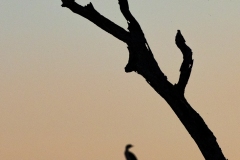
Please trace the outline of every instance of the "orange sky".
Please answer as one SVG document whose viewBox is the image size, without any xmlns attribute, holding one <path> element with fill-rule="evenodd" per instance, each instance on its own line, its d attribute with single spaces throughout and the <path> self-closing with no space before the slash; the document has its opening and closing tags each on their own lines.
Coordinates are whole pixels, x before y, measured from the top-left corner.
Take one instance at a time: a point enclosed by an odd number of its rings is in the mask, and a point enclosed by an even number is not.
<svg viewBox="0 0 240 160">
<path fill-rule="evenodd" d="M 21 1 L 8 0 L 3 2 L 0 7 L 1 34 L 0 43 L 0 111 L 0 159 L 5 160 L 113 160 L 120 160 L 124 159 L 123 151 L 126 144 L 131 143 L 135 146 L 132 150 L 140 160 L 171 160 L 175 159 L 182 160 L 190 159 L 199 160 L 203 158 L 198 148 L 166 102 L 146 83 L 144 79 L 135 73 L 125 74 L 124 68 L 128 60 L 128 53 L 126 45 L 98 28 L 87 20 L 61 7 L 61 0 Z M 222 1 L 216 1 L 164 0 L 160 2 L 156 0 L 140 1 L 129 0 L 131 11 L 140 23 L 156 59 L 163 72 L 167 75 L 170 82 L 177 83 L 182 56 L 174 41 L 176 32 L 179 28 L 193 52 L 194 64 L 192 74 L 186 90 L 186 96 L 190 104 L 203 118 L 215 135 L 227 159 L 239 159 L 240 155 L 239 99 L 240 91 L 239 79 L 240 67 L 240 60 L 239 56 L 240 48 L 240 1 L 236 0 Z M 117 0 L 92 0 L 93 5 L 102 14 L 126 29 L 127 24 L 120 12 Z M 83 0 L 78 3 L 85 5 L 91 1 Z"/>
</svg>

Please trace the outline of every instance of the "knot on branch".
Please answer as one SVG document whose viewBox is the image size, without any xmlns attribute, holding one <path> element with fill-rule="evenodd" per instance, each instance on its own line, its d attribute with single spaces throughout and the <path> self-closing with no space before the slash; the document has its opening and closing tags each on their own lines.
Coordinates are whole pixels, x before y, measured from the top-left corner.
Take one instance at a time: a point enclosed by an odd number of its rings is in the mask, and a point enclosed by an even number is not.
<svg viewBox="0 0 240 160">
<path fill-rule="evenodd" d="M 125 68 L 125 72 L 128 73 L 133 71 L 137 71 L 137 64 L 138 60 L 136 59 L 138 59 L 136 55 L 134 54 L 133 50 L 130 46 L 126 47 L 128 48 L 129 54 L 129 59 L 127 64 Z"/>
</svg>

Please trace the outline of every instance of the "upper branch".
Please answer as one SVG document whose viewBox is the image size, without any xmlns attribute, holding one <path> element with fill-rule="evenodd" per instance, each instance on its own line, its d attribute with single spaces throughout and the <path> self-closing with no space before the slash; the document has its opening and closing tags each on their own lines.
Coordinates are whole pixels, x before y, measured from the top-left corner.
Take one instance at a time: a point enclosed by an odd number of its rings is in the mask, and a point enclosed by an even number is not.
<svg viewBox="0 0 240 160">
<path fill-rule="evenodd" d="M 133 20 L 137 22 L 133 16 L 132 15 L 129 9 L 128 1 L 126 0 L 119 0 L 120 9 L 123 15 L 128 22 L 133 21 Z"/>
<path fill-rule="evenodd" d="M 92 22 L 102 29 L 111 34 L 115 37 L 122 41 L 126 43 L 128 43 L 130 39 L 129 32 L 128 32 L 124 29 L 106 18 L 96 11 L 91 3 L 86 6 L 82 6 L 78 4 L 73 0 L 62 0 L 63 4 L 62 3 L 62 7 L 66 7 L 70 9 L 73 12 L 80 15 L 85 18 Z"/>
<path fill-rule="evenodd" d="M 176 44 L 181 51 L 183 55 L 183 61 L 180 70 L 180 75 L 179 80 L 177 84 L 177 88 L 180 92 L 183 95 L 190 76 L 193 64 L 192 53 L 191 49 L 184 43 L 186 42 L 180 31 L 179 29 L 175 38 Z"/>
<path fill-rule="evenodd" d="M 142 41 L 143 43 L 147 43 L 143 32 L 139 24 L 132 14 L 131 13 L 129 9 L 128 0 L 119 0 L 119 3 L 120 9 L 123 15 L 127 21 L 128 23 L 128 29 L 130 32 L 132 40 L 136 38 L 138 41 Z"/>
</svg>

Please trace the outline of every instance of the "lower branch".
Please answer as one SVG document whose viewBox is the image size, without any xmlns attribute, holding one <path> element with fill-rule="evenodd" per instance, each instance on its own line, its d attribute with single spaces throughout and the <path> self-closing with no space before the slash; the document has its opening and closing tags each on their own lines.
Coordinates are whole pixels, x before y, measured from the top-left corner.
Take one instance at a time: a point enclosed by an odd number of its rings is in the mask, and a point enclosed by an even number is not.
<svg viewBox="0 0 240 160">
<path fill-rule="evenodd" d="M 226 160 L 226 159 L 223 154 L 221 149 L 218 144 L 216 138 L 212 132 L 205 123 L 201 116 L 192 108 L 185 98 L 180 95 L 176 92 L 172 92 L 171 97 L 168 97 L 168 99 L 165 99 L 171 107 L 178 117 L 196 143 L 203 155 L 206 160 Z"/>
</svg>

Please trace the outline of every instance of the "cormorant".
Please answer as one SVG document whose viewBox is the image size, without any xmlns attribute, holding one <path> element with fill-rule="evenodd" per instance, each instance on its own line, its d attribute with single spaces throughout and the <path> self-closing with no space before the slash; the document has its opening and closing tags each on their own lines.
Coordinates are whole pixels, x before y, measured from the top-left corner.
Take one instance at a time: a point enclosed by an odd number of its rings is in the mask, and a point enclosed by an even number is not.
<svg viewBox="0 0 240 160">
<path fill-rule="evenodd" d="M 136 156 L 131 152 L 130 153 L 129 149 L 134 146 L 130 144 L 128 144 L 127 146 L 126 144 L 125 153 L 126 160 L 137 160 Z"/>
</svg>

